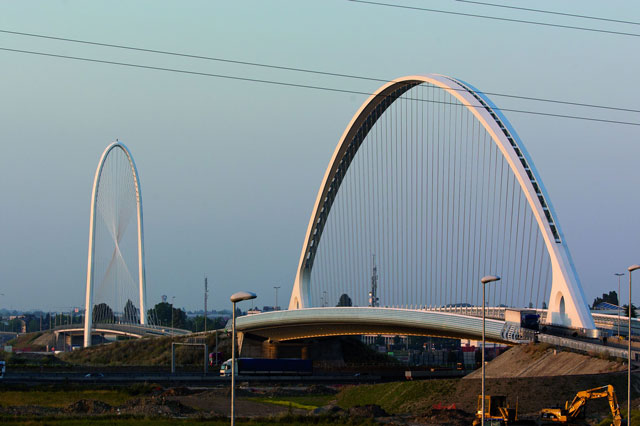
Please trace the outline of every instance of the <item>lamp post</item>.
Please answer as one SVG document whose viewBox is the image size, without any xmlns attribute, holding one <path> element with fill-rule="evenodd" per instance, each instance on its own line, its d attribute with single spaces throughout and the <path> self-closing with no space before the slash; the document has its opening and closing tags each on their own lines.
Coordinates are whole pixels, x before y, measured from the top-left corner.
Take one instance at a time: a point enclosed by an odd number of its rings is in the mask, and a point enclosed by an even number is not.
<svg viewBox="0 0 640 426">
<path fill-rule="evenodd" d="M 617 332 L 618 336 L 618 341 L 620 338 L 620 286 L 621 276 L 625 276 L 624 275 L 623 273 L 614 273 L 614 275 L 618 277 L 618 291 L 617 295 L 618 301 L 618 310 L 617 308 L 618 314 L 618 324 L 617 328 L 618 328 Z"/>
<path fill-rule="evenodd" d="M 231 388 L 231 426 L 235 426 L 235 414 L 234 410 L 235 400 L 235 374 L 236 368 L 235 351 L 236 341 L 235 334 L 236 312 L 236 303 L 242 301 L 256 298 L 256 294 L 251 292 L 242 291 L 234 294 L 230 297 L 230 301 L 233 303 L 232 324 L 232 360 L 231 369 L 232 373 L 231 375 L 232 379 Z"/>
<path fill-rule="evenodd" d="M 174 333 L 174 315 L 173 310 L 174 310 L 173 306 L 174 304 L 175 296 L 172 296 L 171 311 L 171 334 L 173 337 Z"/>
<path fill-rule="evenodd" d="M 627 424 L 630 425 L 631 423 L 630 418 L 631 420 L 631 315 L 632 309 L 631 294 L 632 272 L 638 269 L 640 269 L 640 265 L 635 264 L 628 267 L 629 277 L 629 294 L 628 317 L 628 367 L 627 406 L 628 411 L 627 414 Z"/>
<path fill-rule="evenodd" d="M 482 288 L 482 351 L 482 386 L 481 425 L 484 426 L 485 420 L 485 320 L 485 285 L 488 283 L 500 280 L 500 277 L 496 276 L 486 276 L 481 278 Z"/>
<path fill-rule="evenodd" d="M 280 286 L 273 286 L 273 287 L 275 290 L 275 300 L 274 311 L 277 310 L 278 310 L 278 288 L 279 290 Z"/>
</svg>

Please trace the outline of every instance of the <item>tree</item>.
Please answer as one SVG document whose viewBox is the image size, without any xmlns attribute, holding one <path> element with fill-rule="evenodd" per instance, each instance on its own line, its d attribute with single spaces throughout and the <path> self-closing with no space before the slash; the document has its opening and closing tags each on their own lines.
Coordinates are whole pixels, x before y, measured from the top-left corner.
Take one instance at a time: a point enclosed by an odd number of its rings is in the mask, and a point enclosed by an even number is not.
<svg viewBox="0 0 640 426">
<path fill-rule="evenodd" d="M 619 301 L 618 296 L 616 291 L 611 291 L 607 294 L 603 292 L 602 297 L 596 297 L 594 300 L 592 307 L 594 307 L 599 304 L 604 302 L 619 306 Z"/>
<path fill-rule="evenodd" d="M 187 321 L 186 312 L 180 309 L 172 308 L 172 305 L 166 302 L 162 302 L 157 304 L 156 304 L 154 308 L 148 311 L 148 316 L 151 318 L 155 318 L 158 323 L 158 325 L 171 327 L 173 323 L 173 328 L 187 328 Z"/>
<path fill-rule="evenodd" d="M 105 303 L 101 303 L 97 305 L 94 305 L 92 318 L 94 323 L 115 323 L 115 317 L 112 309 Z"/>
<path fill-rule="evenodd" d="M 167 326 L 171 326 L 171 305 L 166 302 L 162 302 L 155 305 L 153 309 L 149 311 L 148 315 L 153 318 L 157 321 L 158 325 Z"/>
<path fill-rule="evenodd" d="M 186 313 L 183 309 L 173 308 L 173 320 L 172 322 L 170 318 L 169 326 L 170 325 L 172 324 L 174 328 L 179 328 L 183 329 L 187 328 L 187 318 Z"/>
<path fill-rule="evenodd" d="M 352 301 L 350 297 L 346 294 L 342 294 L 339 299 L 337 306 L 339 307 L 352 306 Z"/>
<path fill-rule="evenodd" d="M 631 304 L 631 316 L 632 318 L 636 318 L 636 309 L 635 305 Z M 629 309 L 628 305 L 624 305 L 624 315 L 628 317 L 629 315 Z"/>
<path fill-rule="evenodd" d="M 129 323 L 136 324 L 140 324 L 139 311 L 130 299 L 128 299 L 125 305 L 123 313 L 123 321 Z"/>
<path fill-rule="evenodd" d="M 187 319 L 187 329 L 195 332 L 199 332 L 204 331 L 204 315 L 200 316 L 196 316 L 193 320 Z M 217 328 L 217 323 L 218 325 L 217 318 L 207 318 L 206 324 L 207 324 L 206 331 L 211 331 Z"/>
</svg>

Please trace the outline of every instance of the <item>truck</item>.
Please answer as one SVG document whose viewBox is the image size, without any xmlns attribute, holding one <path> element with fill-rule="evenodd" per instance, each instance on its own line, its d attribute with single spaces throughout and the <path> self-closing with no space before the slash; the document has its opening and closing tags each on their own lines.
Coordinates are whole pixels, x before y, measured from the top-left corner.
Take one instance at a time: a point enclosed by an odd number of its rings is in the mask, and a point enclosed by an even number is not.
<svg viewBox="0 0 640 426">
<path fill-rule="evenodd" d="M 514 323 L 523 328 L 530 329 L 535 331 L 539 331 L 539 321 L 540 317 L 535 310 L 531 309 L 505 309 L 505 322 Z"/>
<path fill-rule="evenodd" d="M 243 375 L 265 376 L 274 375 L 313 375 L 312 361 L 298 358 L 269 359 L 263 358 L 238 358 L 236 361 L 236 375 Z M 229 359 L 220 366 L 220 376 L 231 376 L 231 370 L 232 360 Z"/>
</svg>

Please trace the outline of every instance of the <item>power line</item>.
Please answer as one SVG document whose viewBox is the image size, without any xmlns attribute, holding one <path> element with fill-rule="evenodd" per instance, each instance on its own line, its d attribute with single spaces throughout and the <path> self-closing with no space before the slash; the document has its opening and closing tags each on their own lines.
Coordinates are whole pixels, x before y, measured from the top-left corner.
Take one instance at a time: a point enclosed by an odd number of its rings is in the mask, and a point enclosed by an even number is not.
<svg viewBox="0 0 640 426">
<path fill-rule="evenodd" d="M 41 52 L 0 47 L 0 51 L 3 51 L 72 60 L 85 62 L 115 65 L 125 67 L 170 72 L 183 74 L 217 78 L 248 82 L 252 82 L 297 88 L 301 88 L 340 93 L 354 94 L 368 96 L 373 96 L 374 93 L 352 90 L 286 82 L 226 75 L 163 67 L 152 66 L 137 64 L 111 61 Z M 549 113 L 534 111 L 500 108 L 496 107 L 492 109 L 497 111 L 521 113 L 542 116 L 562 118 L 625 125 L 640 126 L 640 123 L 603 119 L 588 117 Z M 437 101 L 421 101 L 424 102 L 457 105 L 456 103 Z M 476 108 L 484 108 L 483 105 L 471 105 Z"/>
<path fill-rule="evenodd" d="M 316 70 L 305 68 L 286 66 L 245 61 L 216 57 L 191 54 L 162 50 L 115 44 L 98 42 L 87 40 L 75 39 L 39 34 L 13 31 L 0 29 L 0 33 L 74 43 L 143 52 L 164 55 L 189 58 L 257 67 L 290 71 L 335 77 L 346 78 L 386 83 L 390 80 L 379 78 L 349 74 Z M 635 109 L 602 105 L 527 96 L 507 94 L 495 92 L 482 92 L 486 95 L 541 102 L 560 104 L 583 107 L 628 112 L 636 112 L 640 113 L 640 109 Z"/>
<path fill-rule="evenodd" d="M 458 2 L 474 4 L 485 6 L 508 9 L 517 10 L 547 14 L 560 16 L 573 17 L 577 18 L 601 21 L 634 25 L 640 25 L 640 22 L 620 20 L 616 19 L 598 17 L 594 16 L 576 14 L 545 10 L 521 7 L 476 1 L 468 0 L 454 0 Z"/>
<path fill-rule="evenodd" d="M 545 22 L 499 17 L 459 12 L 448 11 L 444 10 L 411 6 L 386 3 L 364 0 L 346 0 L 355 3 L 373 5 L 420 11 L 470 17 L 493 20 L 534 25 L 584 31 L 600 33 L 605 33 L 615 35 L 635 37 L 640 37 L 640 34 L 600 29 L 595 28 L 556 24 Z"/>
</svg>

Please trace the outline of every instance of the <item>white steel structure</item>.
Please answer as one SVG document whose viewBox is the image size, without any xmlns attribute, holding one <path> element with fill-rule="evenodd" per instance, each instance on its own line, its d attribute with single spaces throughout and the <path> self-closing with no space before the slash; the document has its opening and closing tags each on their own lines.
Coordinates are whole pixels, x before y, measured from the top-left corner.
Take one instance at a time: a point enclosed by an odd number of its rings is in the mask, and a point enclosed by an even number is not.
<svg viewBox="0 0 640 426">
<path fill-rule="evenodd" d="M 133 192 L 130 196 L 135 197 L 135 210 L 137 221 L 137 270 L 139 313 L 139 323 L 144 326 L 147 322 L 146 313 L 146 288 L 143 235 L 143 217 L 142 202 L 139 178 L 136 166 L 130 151 L 123 143 L 116 141 L 108 146 L 104 151 L 100 159 L 95 175 L 93 186 L 91 203 L 87 275 L 86 290 L 86 304 L 84 330 L 84 347 L 91 346 L 91 334 L 93 319 L 93 308 L 95 287 L 96 249 L 96 227 L 98 210 L 98 201 L 101 194 L 101 180 L 108 158 L 116 153 L 126 156 L 125 168 L 122 173 L 133 181 Z M 121 247 L 119 247 L 126 224 L 117 223 L 109 232 L 113 240 L 112 253 L 109 267 L 113 264 L 118 256 L 122 257 Z M 109 191 L 117 193 L 119 189 L 110 187 Z"/>
<path fill-rule="evenodd" d="M 472 113 L 479 126 L 483 127 L 507 162 L 524 195 L 542 235 L 551 263 L 551 290 L 546 319 L 548 323 L 593 330 L 595 326 L 587 305 L 586 300 L 555 213 L 532 161 L 515 131 L 503 115 L 486 96 L 468 84 L 442 75 L 430 74 L 403 77 L 387 83 L 375 92 L 358 110 L 344 132 L 335 150 L 322 182 L 308 226 L 290 301 L 289 309 L 311 308 L 311 272 L 323 229 L 347 168 L 364 139 L 382 113 L 401 96 L 410 89 L 424 83 L 440 88 L 458 101 Z"/>
</svg>

